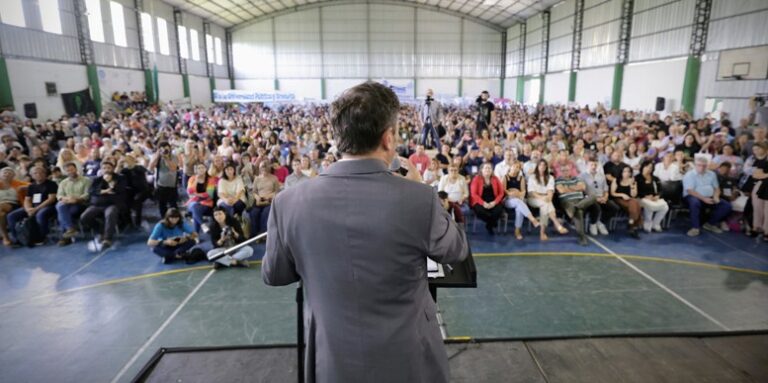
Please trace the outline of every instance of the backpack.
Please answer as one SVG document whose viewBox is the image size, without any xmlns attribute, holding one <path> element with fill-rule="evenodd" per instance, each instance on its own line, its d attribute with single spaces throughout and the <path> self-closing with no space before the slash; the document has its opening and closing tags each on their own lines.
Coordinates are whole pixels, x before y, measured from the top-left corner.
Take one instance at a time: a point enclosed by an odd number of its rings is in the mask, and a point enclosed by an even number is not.
<svg viewBox="0 0 768 383">
<path fill-rule="evenodd" d="M 17 242 L 24 246 L 33 247 L 35 243 L 40 243 L 43 239 L 36 221 L 35 217 L 27 217 L 16 224 L 14 228 Z"/>
</svg>

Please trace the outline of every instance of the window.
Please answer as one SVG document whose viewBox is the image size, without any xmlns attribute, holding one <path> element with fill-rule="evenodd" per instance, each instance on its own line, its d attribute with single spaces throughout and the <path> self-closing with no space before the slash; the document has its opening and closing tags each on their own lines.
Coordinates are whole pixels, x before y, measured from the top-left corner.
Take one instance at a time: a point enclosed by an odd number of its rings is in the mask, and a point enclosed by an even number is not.
<svg viewBox="0 0 768 383">
<path fill-rule="evenodd" d="M 141 15 L 141 21 L 143 41 L 144 49 L 149 52 L 153 52 L 155 51 L 153 27 L 152 18 L 148 13 L 142 12 Z"/>
<path fill-rule="evenodd" d="M 123 11 L 123 6 L 117 2 L 111 1 L 110 4 L 111 15 L 113 32 L 114 36 L 114 44 L 118 46 L 126 47 L 127 45 L 125 22 L 125 19 Z"/>
<path fill-rule="evenodd" d="M 2 12 L 0 12 L 0 18 L 3 23 L 20 27 L 24 27 L 26 26 L 22 3 L 22 0 L 4 0 L 3 3 Z"/>
<path fill-rule="evenodd" d="M 59 9 L 59 4 L 58 0 L 39 0 L 39 7 L 41 15 L 42 25 L 43 30 L 51 33 L 62 34 L 62 30 L 61 19 Z"/>
<path fill-rule="evenodd" d="M 189 30 L 190 38 L 190 45 L 191 55 L 192 59 L 196 61 L 200 61 L 199 42 L 198 37 L 198 33 L 195 29 L 191 29 Z"/>
<path fill-rule="evenodd" d="M 178 26 L 178 32 L 179 48 L 180 52 L 179 53 L 182 58 L 187 59 L 189 58 L 187 32 L 186 28 L 183 26 Z"/>
<path fill-rule="evenodd" d="M 102 20 L 101 1 L 99 0 L 86 0 L 86 5 L 88 20 L 88 24 L 90 36 L 91 40 L 99 42 L 105 42 L 103 26 Z"/>
<path fill-rule="evenodd" d="M 160 17 L 157 17 L 157 23 L 159 46 L 159 50 L 161 54 L 166 55 L 170 55 L 169 42 L 167 23 L 166 20 Z"/>
<path fill-rule="evenodd" d="M 216 37 L 215 40 L 215 46 L 216 64 L 221 65 L 223 65 L 222 43 L 220 38 Z"/>
<path fill-rule="evenodd" d="M 208 64 L 214 62 L 214 45 L 212 36 L 210 34 L 206 34 L 206 46 Z"/>
</svg>

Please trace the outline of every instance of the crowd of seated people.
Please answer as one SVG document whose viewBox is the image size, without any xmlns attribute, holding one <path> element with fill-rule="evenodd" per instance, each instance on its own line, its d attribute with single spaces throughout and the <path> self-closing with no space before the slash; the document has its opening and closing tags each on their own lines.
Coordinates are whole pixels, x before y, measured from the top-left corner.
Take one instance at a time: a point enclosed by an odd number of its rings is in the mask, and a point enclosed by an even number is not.
<svg viewBox="0 0 768 383">
<path fill-rule="evenodd" d="M 545 242 L 553 231 L 562 236 L 574 231 L 579 243 L 587 244 L 587 235 L 598 236 L 617 230 L 634 238 L 665 230 L 670 217 L 687 214 L 687 236 L 698 236 L 702 229 L 715 233 L 740 230 L 768 241 L 768 144 L 765 126 L 754 125 L 754 113 L 735 126 L 726 118 L 694 118 L 680 111 L 660 118 L 659 114 L 585 107 L 508 105 L 493 108 L 488 123 L 477 124 L 473 107 L 448 106 L 439 115 L 437 148 L 424 148 L 420 134 L 423 123 L 418 105 L 403 105 L 396 128 L 399 155 L 417 168 L 424 183 L 432 185 L 456 220 L 473 226 L 481 221 L 489 234 L 499 234 L 512 220 L 514 237 L 522 241 L 526 219 Z M 192 250 L 217 251 L 265 232 L 270 206 L 276 195 L 286 188 L 301 187 L 304 181 L 319 176 L 338 159 L 326 104 L 286 104 L 276 105 L 217 105 L 183 110 L 154 107 L 135 112 L 105 111 L 100 115 L 75 116 L 46 121 L 22 120 L 6 111 L 0 121 L 0 232 L 4 246 L 69 245 L 78 238 L 97 238 L 103 248 L 111 246 L 121 231 L 142 230 L 150 233 L 148 244 L 165 263 L 188 259 Z M 244 250 L 224 257 L 213 257 L 220 266 L 244 266 L 250 253 Z M 152 229 L 146 224 L 159 221 Z"/>
</svg>

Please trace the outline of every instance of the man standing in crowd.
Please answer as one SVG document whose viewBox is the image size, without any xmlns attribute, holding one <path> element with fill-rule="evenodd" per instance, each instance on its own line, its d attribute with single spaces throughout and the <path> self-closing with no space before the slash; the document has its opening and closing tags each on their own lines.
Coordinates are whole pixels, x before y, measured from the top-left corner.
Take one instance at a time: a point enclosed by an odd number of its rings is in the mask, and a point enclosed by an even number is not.
<svg viewBox="0 0 768 383">
<path fill-rule="evenodd" d="M 179 162 L 177 157 L 173 153 L 170 144 L 166 141 L 159 143 L 159 150 L 153 158 L 149 166 L 155 173 L 156 192 L 155 192 L 161 217 L 164 217 L 166 212 L 169 207 L 177 208 L 179 199 L 177 187 L 178 187 L 178 176 Z"/>
<path fill-rule="evenodd" d="M 59 223 L 63 232 L 62 238 L 59 242 L 59 245 L 67 245 L 72 243 L 72 238 L 77 234 L 77 230 L 74 226 L 74 218 L 79 216 L 85 210 L 89 197 L 89 191 L 91 184 L 91 179 L 87 177 L 79 175 L 76 164 L 70 162 L 64 165 L 65 171 L 68 177 L 60 182 L 57 192 L 58 203 L 56 205 L 57 215 Z"/>
<path fill-rule="evenodd" d="M 440 102 L 433 98 L 433 89 L 428 89 L 426 93 L 426 98 L 424 103 L 421 108 L 420 114 L 422 126 L 421 146 L 425 146 L 429 143 L 434 143 L 433 149 L 440 149 L 440 138 L 437 127 L 442 121 L 442 108 Z M 431 141 L 427 139 L 431 135 Z"/>
<path fill-rule="evenodd" d="M 345 91 L 332 105 L 331 121 L 337 145 L 344 158 L 318 177 L 307 182 L 300 188 L 289 188 L 277 195 L 270 211 L 266 252 L 262 264 L 262 275 L 267 285 L 285 285 L 301 280 L 306 290 L 307 380 L 311 382 L 447 382 L 449 378 L 448 360 L 436 319 L 436 306 L 428 291 L 426 257 L 441 263 L 453 263 L 463 260 L 469 254 L 465 235 L 443 207 L 433 189 L 419 182 L 420 176 L 414 166 L 407 161 L 401 161 L 408 169 L 406 179 L 388 170 L 396 154 L 396 126 L 399 104 L 394 92 L 380 84 L 367 82 Z"/>
<path fill-rule="evenodd" d="M 698 156 L 694 159 L 695 169 L 688 172 L 683 178 L 683 196 L 690 210 L 691 228 L 688 232 L 688 236 L 698 236 L 701 228 L 718 234 L 723 232 L 718 226 L 728 215 L 731 211 L 731 204 L 725 200 L 721 199 L 721 192 L 716 174 L 707 168 L 708 164 L 706 157 Z M 702 227 L 701 223 L 701 211 L 705 208 L 709 208 L 713 210 L 709 219 Z"/>
<path fill-rule="evenodd" d="M 484 90 L 481 93 L 476 102 L 478 109 L 477 121 L 477 125 L 476 130 L 478 134 L 483 130 L 488 129 L 494 120 L 495 112 L 494 113 L 495 108 L 494 104 L 489 100 L 490 97 L 489 92 Z"/>
</svg>

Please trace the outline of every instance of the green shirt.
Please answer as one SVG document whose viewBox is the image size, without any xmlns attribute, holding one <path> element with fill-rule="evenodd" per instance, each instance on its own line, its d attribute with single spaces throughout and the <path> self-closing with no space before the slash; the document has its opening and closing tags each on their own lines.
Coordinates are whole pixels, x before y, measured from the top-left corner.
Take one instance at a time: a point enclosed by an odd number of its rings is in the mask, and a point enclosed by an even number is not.
<svg viewBox="0 0 768 383">
<path fill-rule="evenodd" d="M 84 201 L 88 201 L 89 193 L 89 188 L 91 184 L 91 179 L 84 176 L 78 176 L 78 178 L 74 180 L 68 177 L 60 182 L 57 193 L 57 198 L 60 199 L 63 197 L 76 197 Z"/>
</svg>

